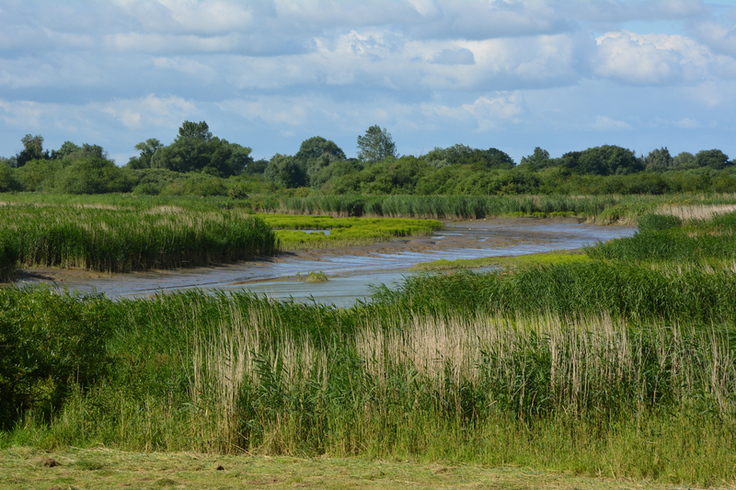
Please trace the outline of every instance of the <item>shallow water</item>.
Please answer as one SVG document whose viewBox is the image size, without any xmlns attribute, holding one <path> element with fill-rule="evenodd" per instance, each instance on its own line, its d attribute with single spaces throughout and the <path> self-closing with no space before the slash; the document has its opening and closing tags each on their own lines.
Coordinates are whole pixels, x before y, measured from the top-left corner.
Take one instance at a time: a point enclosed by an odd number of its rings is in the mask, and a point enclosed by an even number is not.
<svg viewBox="0 0 736 490">
<path fill-rule="evenodd" d="M 440 249 L 420 251 L 403 251 L 398 247 L 391 253 L 371 253 L 359 255 L 322 254 L 317 261 L 299 255 L 276 260 L 162 272 L 145 272 L 129 274 L 119 274 L 97 278 L 69 278 L 57 284 L 73 290 L 104 292 L 110 298 L 146 296 L 156 293 L 196 288 L 206 290 L 248 290 L 267 297 L 307 302 L 315 301 L 340 306 L 350 306 L 358 299 L 365 300 L 371 295 L 371 285 L 396 283 L 411 273 L 407 270 L 417 263 L 445 259 L 467 259 L 496 256 L 509 256 L 578 248 L 619 237 L 632 235 L 636 228 L 613 226 L 606 227 L 572 222 L 547 222 L 539 220 L 492 221 L 451 224 L 445 229 L 426 239 L 429 248 Z M 296 274 L 307 274 L 311 271 L 322 271 L 329 277 L 328 282 L 311 284 L 293 279 Z M 462 247 L 443 248 L 443 244 L 462 243 Z M 29 279 L 22 282 L 48 282 L 41 279 Z"/>
</svg>

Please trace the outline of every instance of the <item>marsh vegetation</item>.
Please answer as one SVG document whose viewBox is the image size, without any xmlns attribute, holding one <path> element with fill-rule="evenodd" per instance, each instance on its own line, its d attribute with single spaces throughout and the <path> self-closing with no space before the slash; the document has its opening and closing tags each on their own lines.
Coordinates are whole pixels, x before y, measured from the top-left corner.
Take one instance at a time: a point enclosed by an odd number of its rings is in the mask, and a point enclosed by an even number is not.
<svg viewBox="0 0 736 490">
<path fill-rule="evenodd" d="M 733 258 L 727 246 L 706 244 L 732 235 L 736 222 L 733 213 L 697 220 L 668 215 L 642 216 L 638 235 L 587 249 L 579 259 L 534 261 L 488 273 L 456 272 L 411 277 L 396 289 L 378 288 L 372 301 L 345 308 L 270 300 L 245 293 L 213 294 L 191 291 L 144 299 L 112 301 L 101 295 L 81 295 L 42 287 L 0 290 L 2 339 L 0 356 L 1 446 L 30 445 L 41 448 L 102 445 L 128 450 L 350 456 L 519 465 L 702 485 L 733 482 L 736 477 L 736 368 Z M 658 244 L 663 236 L 676 245 L 663 250 Z"/>
</svg>

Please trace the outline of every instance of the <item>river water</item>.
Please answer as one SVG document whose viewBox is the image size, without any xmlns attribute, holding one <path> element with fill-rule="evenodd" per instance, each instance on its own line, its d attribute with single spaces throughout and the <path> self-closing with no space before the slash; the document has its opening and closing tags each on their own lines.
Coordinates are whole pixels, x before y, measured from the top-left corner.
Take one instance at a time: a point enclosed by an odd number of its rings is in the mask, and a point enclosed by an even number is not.
<svg viewBox="0 0 736 490">
<path fill-rule="evenodd" d="M 570 220 L 519 219 L 515 220 L 496 220 L 450 223 L 445 230 L 428 237 L 402 240 L 366 247 L 357 247 L 322 253 L 299 253 L 283 255 L 275 259 L 227 265 L 170 271 L 74 277 L 61 274 L 55 277 L 31 274 L 20 282 L 25 283 L 50 282 L 74 290 L 103 292 L 110 298 L 149 296 L 156 293 L 190 289 L 215 290 L 246 290 L 273 298 L 309 302 L 314 301 L 343 307 L 353 305 L 357 299 L 365 300 L 370 296 L 373 285 L 383 284 L 392 285 L 411 273 L 408 268 L 418 263 L 444 259 L 467 259 L 498 256 L 509 256 L 578 248 L 620 237 L 632 235 L 636 230 L 630 227 L 583 224 Z M 297 274 L 306 275 L 311 271 L 323 271 L 330 280 L 323 283 L 308 283 L 294 279 Z"/>
</svg>

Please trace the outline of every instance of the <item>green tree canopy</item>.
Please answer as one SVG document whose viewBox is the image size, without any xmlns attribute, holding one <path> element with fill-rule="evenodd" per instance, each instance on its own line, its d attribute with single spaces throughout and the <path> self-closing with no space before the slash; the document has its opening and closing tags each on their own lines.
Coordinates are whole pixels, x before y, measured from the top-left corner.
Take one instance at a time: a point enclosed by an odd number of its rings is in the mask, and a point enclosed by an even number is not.
<svg viewBox="0 0 736 490">
<path fill-rule="evenodd" d="M 477 170 L 504 169 L 509 169 L 513 167 L 515 163 L 509 155 L 502 151 L 495 148 L 491 148 L 484 150 L 473 148 L 462 144 L 458 144 L 445 149 L 436 148 L 424 156 L 424 160 L 430 165 L 437 168 L 441 168 L 447 165 L 469 165 Z"/>
<path fill-rule="evenodd" d="M 335 160 L 345 160 L 346 157 L 343 151 L 337 144 L 332 141 L 319 136 L 314 136 L 302 142 L 299 150 L 295 156 L 295 158 L 306 163 L 311 159 L 316 159 L 326 155 Z"/>
<path fill-rule="evenodd" d="M 360 161 L 371 163 L 397 157 L 396 146 L 387 130 L 381 128 L 377 125 L 373 125 L 367 130 L 365 136 L 358 136 L 357 140 L 357 144 L 359 151 L 358 157 Z"/>
<path fill-rule="evenodd" d="M 528 168 L 534 170 L 540 170 L 549 167 L 553 162 L 548 151 L 543 149 L 539 147 L 535 147 L 533 154 L 528 156 L 522 157 L 520 165 Z"/>
<path fill-rule="evenodd" d="M 30 134 L 26 134 L 21 140 L 23 144 L 24 148 L 21 152 L 16 155 L 15 160 L 15 164 L 17 167 L 21 167 L 31 160 L 44 159 L 48 159 L 49 157 L 48 151 L 43 151 L 43 144 L 44 138 L 40 135 L 34 136 Z"/>
<path fill-rule="evenodd" d="M 646 170 L 651 171 L 663 171 L 671 169 L 674 165 L 672 157 L 666 147 L 661 147 L 663 148 L 653 150 L 642 160 Z"/>
<path fill-rule="evenodd" d="M 218 176 L 227 177 L 241 173 L 246 166 L 252 161 L 250 148 L 230 143 L 226 140 L 214 137 L 204 121 L 197 123 L 185 121 L 179 130 L 179 134 L 171 145 L 154 149 L 150 159 L 150 168 L 164 168 L 178 172 L 186 172 L 199 171 Z M 150 148 L 149 139 L 144 145 Z M 143 151 L 151 150 L 145 147 Z"/>
<path fill-rule="evenodd" d="M 151 168 L 151 160 L 156 151 L 164 146 L 158 139 L 150 138 L 144 142 L 138 143 L 135 147 L 140 153 L 138 157 L 131 157 L 127 165 L 128 168 L 139 169 Z"/>
<path fill-rule="evenodd" d="M 272 158 L 269 163 L 264 172 L 265 177 L 276 184 L 288 188 L 293 188 L 305 186 L 307 182 L 307 176 L 305 170 L 294 157 L 280 154 L 276 154 Z"/>
<path fill-rule="evenodd" d="M 643 170 L 643 165 L 640 159 L 636 157 L 635 153 L 628 149 L 617 146 L 609 145 L 604 145 L 600 147 L 589 148 L 581 152 L 568 152 L 554 162 L 571 170 L 576 173 L 581 174 L 607 175 L 626 174 L 636 172 Z"/>
<path fill-rule="evenodd" d="M 695 156 L 695 165 L 698 167 L 708 167 L 717 170 L 721 170 L 730 164 L 728 156 L 718 149 L 714 149 L 710 150 L 705 150 L 698 152 Z"/>
</svg>

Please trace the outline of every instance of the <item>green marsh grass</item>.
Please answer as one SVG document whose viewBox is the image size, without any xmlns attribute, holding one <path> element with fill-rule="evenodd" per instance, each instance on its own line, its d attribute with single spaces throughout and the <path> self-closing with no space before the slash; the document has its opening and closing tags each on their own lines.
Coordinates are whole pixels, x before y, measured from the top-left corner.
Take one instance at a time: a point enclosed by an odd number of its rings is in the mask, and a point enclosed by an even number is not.
<svg viewBox="0 0 736 490">
<path fill-rule="evenodd" d="M 12 430 L 0 434 L 0 446 L 31 445 L 40 448 L 106 446 L 129 450 L 348 456 L 517 465 L 703 485 L 735 479 L 736 366 L 732 339 L 734 314 L 721 321 L 676 320 L 646 314 L 614 315 L 606 312 L 607 302 L 574 317 L 539 308 L 533 311 L 489 308 L 469 315 L 461 309 L 440 316 L 383 302 L 358 305 L 349 309 L 271 301 L 244 293 L 208 295 L 197 291 L 115 302 L 98 297 L 73 297 L 33 288 L 25 291 L 5 289 L 0 294 L 17 299 L 42 293 L 50 299 L 40 306 L 29 300 L 23 312 L 7 309 L 1 325 L 13 324 L 14 315 L 58 315 L 53 300 L 84 310 L 90 300 L 102 310 L 98 319 L 84 318 L 84 326 L 112 328 L 102 351 L 111 360 L 107 374 L 84 386 L 70 382 L 65 398 L 45 419 L 35 406 L 29 406 Z"/>
<path fill-rule="evenodd" d="M 14 261 L 22 267 L 44 266 L 85 269 L 109 272 L 124 272 L 157 268 L 170 268 L 242 260 L 261 255 L 272 255 L 276 249 L 276 237 L 263 221 L 238 210 L 194 212 L 174 206 L 160 206 L 148 208 L 134 208 L 100 204 L 92 206 L 76 205 L 45 206 L 40 204 L 20 204 L 0 207 L 0 250 L 5 250 L 5 269 L 11 269 Z"/>
<path fill-rule="evenodd" d="M 283 250 L 330 248 L 355 245 L 364 245 L 396 238 L 429 234 L 445 227 L 441 221 L 425 219 L 399 218 L 335 218 L 331 216 L 319 215 L 257 214 L 256 216 L 274 229 L 279 242 L 279 247 Z M 329 232 L 312 232 L 308 233 L 301 230 L 324 230 Z"/>
<path fill-rule="evenodd" d="M 458 259 L 452 260 L 440 259 L 435 261 L 416 264 L 409 270 L 422 272 L 439 271 L 445 271 L 463 269 L 474 269 L 492 266 L 503 267 L 518 267 L 586 262 L 592 259 L 578 251 L 568 251 L 562 250 L 549 253 L 524 255 L 518 256 L 508 256 L 477 258 L 473 259 Z"/>
<path fill-rule="evenodd" d="M 693 264 L 713 265 L 733 263 L 736 259 L 736 241 L 733 236 L 736 231 L 736 213 L 731 212 L 724 214 L 718 214 L 708 219 L 694 218 L 684 221 L 677 216 L 668 214 L 645 214 L 639 220 L 639 230 L 634 236 L 610 241 L 606 243 L 600 243 L 585 250 L 588 256 L 597 259 L 631 262 Z"/>
</svg>

